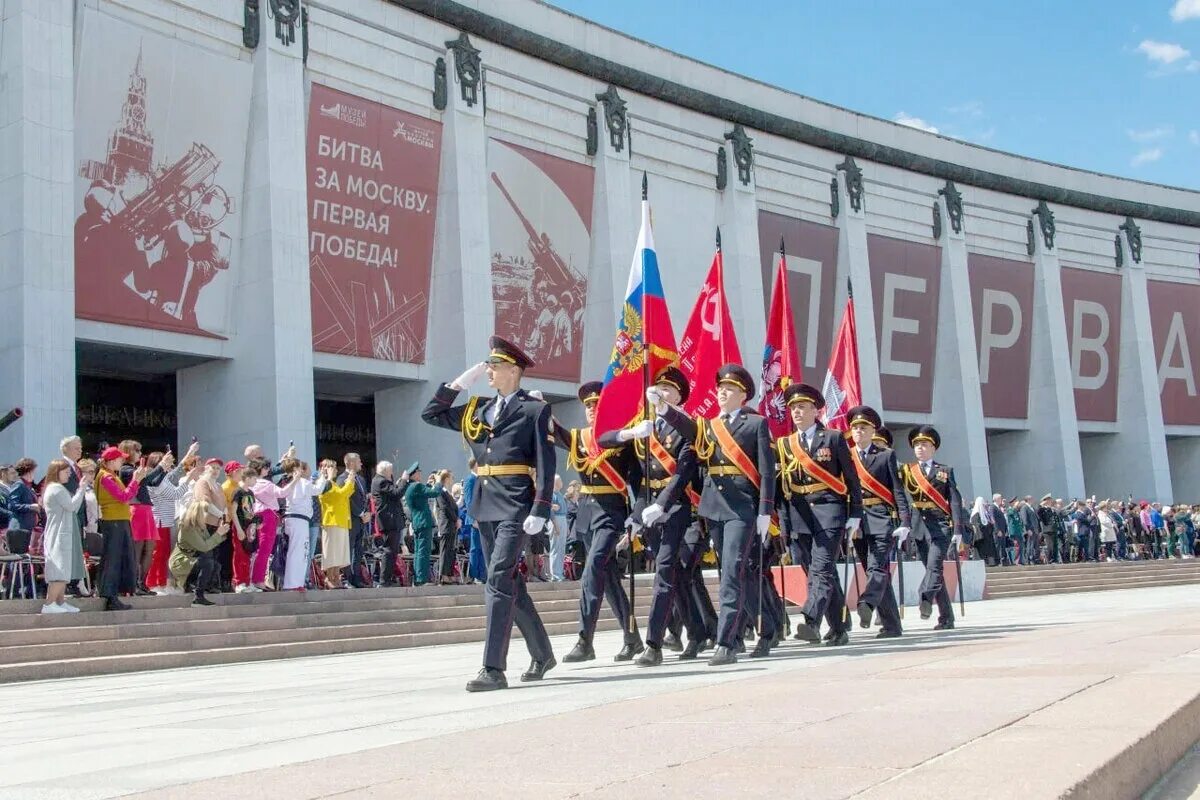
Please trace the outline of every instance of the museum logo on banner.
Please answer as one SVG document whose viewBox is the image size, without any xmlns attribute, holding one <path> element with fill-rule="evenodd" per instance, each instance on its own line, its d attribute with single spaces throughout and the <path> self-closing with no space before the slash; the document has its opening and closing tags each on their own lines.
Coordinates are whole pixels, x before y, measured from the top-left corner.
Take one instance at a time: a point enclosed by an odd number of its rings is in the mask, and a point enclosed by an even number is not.
<svg viewBox="0 0 1200 800">
<path fill-rule="evenodd" d="M 424 363 L 441 138 L 441 124 L 314 83 L 310 102 L 307 153 L 313 346 L 316 351 L 417 364 Z"/>
</svg>

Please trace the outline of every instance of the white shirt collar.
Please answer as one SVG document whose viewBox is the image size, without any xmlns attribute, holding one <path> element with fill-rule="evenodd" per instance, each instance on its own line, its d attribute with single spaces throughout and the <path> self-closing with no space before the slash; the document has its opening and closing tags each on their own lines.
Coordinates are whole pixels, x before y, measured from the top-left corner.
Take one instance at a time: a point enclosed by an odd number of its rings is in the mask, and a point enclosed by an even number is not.
<svg viewBox="0 0 1200 800">
<path fill-rule="evenodd" d="M 811 441 L 817 429 L 817 423 L 815 422 L 805 430 L 802 435 L 806 441 Z"/>
<path fill-rule="evenodd" d="M 932 464 L 932 460 L 927 460 L 929 461 L 924 461 L 920 462 L 922 469 L 927 471 L 931 468 Z"/>
</svg>

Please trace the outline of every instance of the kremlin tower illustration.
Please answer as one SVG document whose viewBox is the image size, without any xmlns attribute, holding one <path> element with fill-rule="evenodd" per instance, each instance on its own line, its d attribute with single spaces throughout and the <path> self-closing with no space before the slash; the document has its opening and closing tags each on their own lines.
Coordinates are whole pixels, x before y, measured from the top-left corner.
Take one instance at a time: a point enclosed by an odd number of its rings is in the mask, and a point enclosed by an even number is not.
<svg viewBox="0 0 1200 800">
<path fill-rule="evenodd" d="M 152 173 L 152 160 L 154 148 L 154 138 L 146 127 L 147 108 L 146 101 L 146 79 L 143 73 L 142 51 L 139 47 L 138 57 L 130 77 L 129 87 L 121 111 L 120 123 L 109 139 L 107 159 L 103 162 L 87 161 L 82 164 L 80 171 L 81 176 L 93 181 L 101 181 L 113 185 L 123 184 L 129 172 L 138 173 L 149 178 Z"/>
</svg>

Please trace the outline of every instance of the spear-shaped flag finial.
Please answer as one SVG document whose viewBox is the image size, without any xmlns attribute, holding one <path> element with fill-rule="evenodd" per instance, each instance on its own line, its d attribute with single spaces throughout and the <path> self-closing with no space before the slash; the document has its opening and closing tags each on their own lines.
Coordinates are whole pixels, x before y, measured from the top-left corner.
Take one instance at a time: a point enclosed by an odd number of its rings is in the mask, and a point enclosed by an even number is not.
<svg viewBox="0 0 1200 800">
<path fill-rule="evenodd" d="M 648 183 L 647 176 L 646 172 L 643 172 L 641 191 L 642 189 L 642 200 L 644 201 L 648 199 Z"/>
<path fill-rule="evenodd" d="M 717 225 L 716 232 L 716 248 L 719 252 L 722 248 L 722 243 L 720 227 Z"/>
<path fill-rule="evenodd" d="M 785 256 L 785 241 L 783 236 L 781 236 L 779 250 L 781 257 Z"/>
<path fill-rule="evenodd" d="M 848 276 L 847 280 L 847 284 L 848 298 L 853 300 L 853 294 L 852 281 Z"/>
</svg>

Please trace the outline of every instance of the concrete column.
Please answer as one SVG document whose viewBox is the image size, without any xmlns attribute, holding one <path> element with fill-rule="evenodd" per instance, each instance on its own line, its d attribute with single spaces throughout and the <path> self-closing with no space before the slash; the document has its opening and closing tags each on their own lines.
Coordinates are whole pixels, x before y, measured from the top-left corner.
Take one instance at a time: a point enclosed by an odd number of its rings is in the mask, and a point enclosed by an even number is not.
<svg viewBox="0 0 1200 800">
<path fill-rule="evenodd" d="M 252 442 L 261 444 L 268 454 L 280 452 L 293 440 L 303 458 L 315 459 L 315 433 L 305 146 L 307 108 L 300 41 L 286 47 L 273 35 L 273 26 L 263 13 L 260 45 L 253 54 L 254 70 L 243 207 L 244 211 L 234 302 L 235 334 L 231 337 L 232 360 L 211 362 L 180 371 L 177 376 L 179 430 L 181 441 L 199 435 L 206 452 L 232 456 Z"/>
<path fill-rule="evenodd" d="M 992 436 L 990 440 L 993 482 L 1003 493 L 1039 496 L 1046 492 L 1065 498 L 1083 496 L 1085 490 L 1062 293 L 1060 265 L 1056 248 L 1045 244 L 1036 215 L 1030 215 L 1035 232 L 1033 261 L 1035 281 L 1031 342 L 1028 429 Z"/>
<path fill-rule="evenodd" d="M 584 380 L 602 379 L 610 360 L 616 323 L 624 299 L 632 257 L 638 231 L 641 175 L 631 173 L 628 137 L 618 152 L 611 142 L 602 104 L 596 102 L 595 109 L 602 128 L 599 133 L 595 170 L 592 239 L 585 317 L 584 346 L 581 373 Z M 652 175 L 649 179 L 649 197 L 652 209 L 655 202 L 655 187 Z"/>
<path fill-rule="evenodd" d="M 74 165 L 74 73 L 73 0 L 8 0 L 0 5 L 0 145 L 0 293 L 4 298 L 4 325 L 0 330 L 0 362 L 5 363 L 4 380 L 0 382 L 0 414 L 20 406 L 26 415 L 0 435 L 0 462 L 30 455 L 42 464 L 58 452 L 58 440 L 76 430 L 76 375 L 74 329 L 74 250 L 73 227 Z"/>
<path fill-rule="evenodd" d="M 766 333 L 766 319 L 763 298 L 770 297 L 772 286 L 763 282 L 759 241 L 756 185 L 752 168 L 749 183 L 743 184 L 738 176 L 732 142 L 727 140 L 724 145 L 729 167 L 728 185 L 718 199 L 717 217 L 722 236 L 722 241 L 725 289 L 744 364 L 758 384 Z"/>
<path fill-rule="evenodd" d="M 487 136 L 481 92 L 473 106 L 464 101 L 454 65 L 454 52 L 448 49 L 445 54 L 450 82 L 447 107 L 443 115 L 443 141 L 439 179 L 438 215 L 436 222 L 425 373 L 427 380 L 411 382 L 375 393 L 376 430 L 379 456 L 392 461 L 393 453 L 403 466 L 420 457 L 427 460 L 426 466 L 448 466 L 459 471 L 465 456 L 460 442 L 452 435 L 420 422 L 419 413 L 440 383 L 452 380 L 470 364 L 484 359 L 495 322 L 492 282 L 488 200 Z M 488 388 L 482 382 L 473 391 L 486 394 Z"/>
<path fill-rule="evenodd" d="M 1144 266 L 1134 261 L 1124 232 L 1119 232 L 1118 242 L 1123 258 L 1120 359 L 1116 433 L 1087 437 L 1081 445 L 1087 466 L 1087 493 L 1101 496 L 1133 496 L 1164 502 L 1173 501 L 1171 472 L 1165 435 L 1147 291 L 1147 279 Z"/>
<path fill-rule="evenodd" d="M 1197 487 L 1200 483 L 1197 479 L 1200 474 L 1200 438 L 1194 435 L 1178 436 L 1167 439 L 1166 443 L 1173 489 L 1173 499 L 1182 502 L 1195 502 Z"/>
<path fill-rule="evenodd" d="M 845 306 L 848 280 L 852 283 L 855 301 L 855 323 L 858 340 L 859 360 L 864 403 L 882 412 L 882 397 L 877 335 L 866 230 L 866 197 L 860 210 L 853 210 L 847 188 L 848 184 L 845 169 L 838 169 L 836 173 L 838 184 L 838 205 L 840 212 L 835 221 L 839 234 L 833 326 L 838 326 Z M 822 370 L 808 382 L 814 385 L 825 378 Z"/>
<path fill-rule="evenodd" d="M 940 194 L 935 203 L 943 221 L 939 246 L 941 250 L 941 279 L 934 372 L 932 419 L 944 442 L 937 457 L 955 468 L 958 486 L 964 496 L 991 495 L 992 487 L 979 379 L 978 358 L 971 301 L 965 239 L 962 229 L 955 231 L 946 208 L 946 198 Z"/>
</svg>

